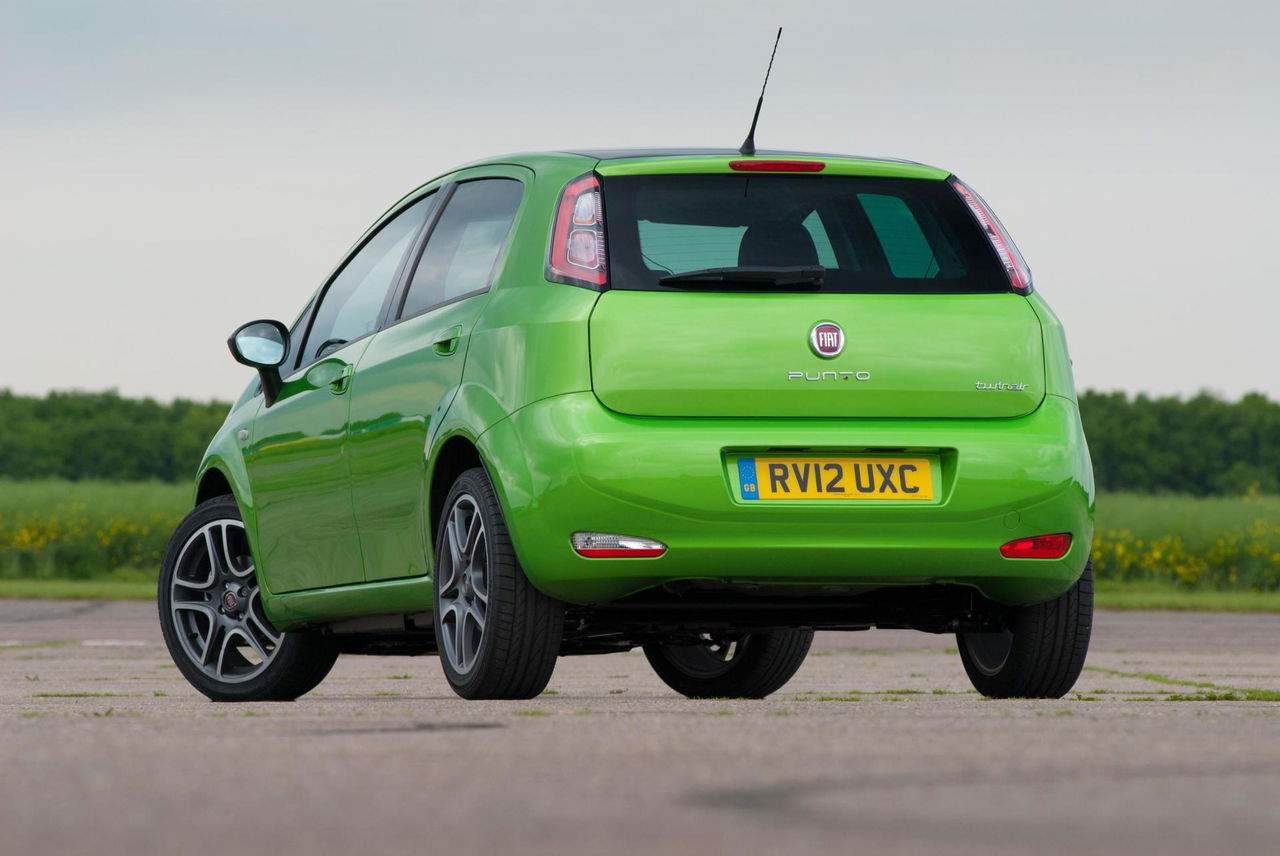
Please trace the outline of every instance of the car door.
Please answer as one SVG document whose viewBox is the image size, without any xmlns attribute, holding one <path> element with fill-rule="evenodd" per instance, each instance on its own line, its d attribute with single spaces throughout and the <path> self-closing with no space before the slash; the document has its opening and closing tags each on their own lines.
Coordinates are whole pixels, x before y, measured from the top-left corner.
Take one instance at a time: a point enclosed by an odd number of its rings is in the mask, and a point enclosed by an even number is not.
<svg viewBox="0 0 1280 856">
<path fill-rule="evenodd" d="M 382 224 L 352 253 L 319 294 L 286 360 L 295 370 L 285 379 L 276 402 L 259 410 L 245 459 L 256 510 L 259 549 L 257 559 L 273 594 L 360 582 L 363 578 L 363 566 L 353 514 L 348 460 L 345 453 L 353 369 L 384 316 L 396 278 L 435 201 L 430 196 L 413 203 Z"/>
<path fill-rule="evenodd" d="M 435 426 L 448 407 L 462 379 L 469 336 L 499 267 L 524 192 L 521 177 L 532 174 L 515 168 L 469 172 L 446 188 L 438 217 L 426 229 L 395 305 L 392 322 L 374 338 L 358 364 L 352 392 L 349 446 L 353 498 L 367 580 L 421 576 L 429 571 L 428 556 L 426 454 Z"/>
</svg>

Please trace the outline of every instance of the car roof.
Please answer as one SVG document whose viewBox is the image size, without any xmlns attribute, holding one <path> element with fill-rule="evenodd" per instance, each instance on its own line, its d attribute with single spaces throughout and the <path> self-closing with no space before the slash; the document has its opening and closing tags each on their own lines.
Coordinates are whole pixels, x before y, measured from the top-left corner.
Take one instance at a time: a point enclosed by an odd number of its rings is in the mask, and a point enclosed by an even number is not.
<svg viewBox="0 0 1280 856">
<path fill-rule="evenodd" d="M 741 154 L 738 149 L 698 147 L 655 147 L 651 148 L 580 148 L 559 150 L 564 153 L 604 160 L 647 158 L 671 158 L 704 156 L 713 157 L 726 157 L 737 156 Z M 771 157 L 785 156 L 790 157 L 816 157 L 904 164 L 916 164 L 917 162 L 901 159 L 882 157 L 870 157 L 854 155 L 786 150 L 771 150 L 761 149 L 754 152 L 756 157 L 766 156 Z"/>
</svg>

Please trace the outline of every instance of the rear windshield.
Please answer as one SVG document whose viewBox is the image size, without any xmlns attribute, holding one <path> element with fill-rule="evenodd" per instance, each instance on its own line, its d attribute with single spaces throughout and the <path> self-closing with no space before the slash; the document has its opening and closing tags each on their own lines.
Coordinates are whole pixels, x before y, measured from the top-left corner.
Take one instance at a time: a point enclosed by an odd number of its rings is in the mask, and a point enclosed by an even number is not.
<svg viewBox="0 0 1280 856">
<path fill-rule="evenodd" d="M 605 177 L 604 188 L 611 288 L 634 290 L 670 290 L 658 281 L 665 276 L 712 268 L 739 267 L 769 268 L 822 266 L 826 269 L 821 287 L 805 289 L 839 293 L 970 293 L 1011 291 L 1009 281 L 995 253 L 970 211 L 946 181 L 842 176 L 752 175 L 654 175 Z M 712 290 L 734 291 L 734 284 L 716 284 Z M 793 290 L 785 285 L 765 289 Z"/>
</svg>

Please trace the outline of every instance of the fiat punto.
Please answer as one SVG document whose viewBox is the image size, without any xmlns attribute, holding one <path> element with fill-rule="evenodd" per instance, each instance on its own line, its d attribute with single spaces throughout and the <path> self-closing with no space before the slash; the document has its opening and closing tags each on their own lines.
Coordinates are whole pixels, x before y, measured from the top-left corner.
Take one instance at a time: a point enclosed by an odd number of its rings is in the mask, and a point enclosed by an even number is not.
<svg viewBox="0 0 1280 856">
<path fill-rule="evenodd" d="M 963 669 L 986 696 L 1061 697 L 1080 673 L 1091 631 L 1094 485 L 1062 328 L 1005 229 L 982 198 L 948 171 L 905 161 L 794 153 L 640 150 L 553 152 L 502 157 L 445 173 L 401 199 L 360 238 L 291 324 L 265 319 L 239 327 L 228 342 L 235 359 L 257 370 L 200 463 L 192 510 L 169 542 L 159 581 L 159 613 L 172 658 L 195 687 L 214 700 L 292 699 L 318 685 L 340 654 L 439 654 L 448 683 L 464 698 L 528 698 L 544 689 L 559 656 L 643 650 L 661 680 L 686 697 L 766 697 L 801 667 L 816 630 L 904 629 L 956 635 Z"/>
</svg>

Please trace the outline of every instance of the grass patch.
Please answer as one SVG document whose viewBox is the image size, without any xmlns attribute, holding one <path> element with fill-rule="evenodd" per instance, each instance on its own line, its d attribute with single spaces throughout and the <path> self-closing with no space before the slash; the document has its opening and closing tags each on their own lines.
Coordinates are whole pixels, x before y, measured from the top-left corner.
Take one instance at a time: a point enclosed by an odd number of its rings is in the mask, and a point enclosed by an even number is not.
<svg viewBox="0 0 1280 856">
<path fill-rule="evenodd" d="M 49 641 L 27 642 L 21 642 L 0 644 L 0 651 L 24 650 L 55 647 L 59 647 L 72 644 L 70 641 L 62 640 L 47 640 Z"/>
<path fill-rule="evenodd" d="M 153 601 L 156 596 L 156 583 L 153 577 L 145 580 L 127 579 L 84 580 L 52 579 L 0 579 L 0 599 L 67 600 L 126 600 Z"/>
<path fill-rule="evenodd" d="M 1114 610 L 1151 610 L 1229 612 L 1280 612 L 1280 591 L 1260 592 L 1231 590 L 1193 589 L 1179 583 L 1156 581 L 1128 581 L 1100 580 L 1095 583 L 1095 603 L 1098 608 Z"/>
<path fill-rule="evenodd" d="M 1218 700 L 1231 701 L 1235 700 L 1280 702 L 1280 691 L 1267 689 L 1241 688 L 1200 681 L 1183 680 L 1156 673 L 1138 673 L 1095 667 L 1086 666 L 1086 670 L 1122 677 L 1141 679 L 1161 684 L 1195 688 L 1203 691 L 1198 693 L 1165 695 L 1166 700 L 1181 701 L 1214 701 Z"/>
<path fill-rule="evenodd" d="M 532 717 L 537 716 L 548 716 L 551 714 L 546 711 L 538 709 L 521 709 L 512 711 L 512 716 L 528 716 Z"/>
</svg>

